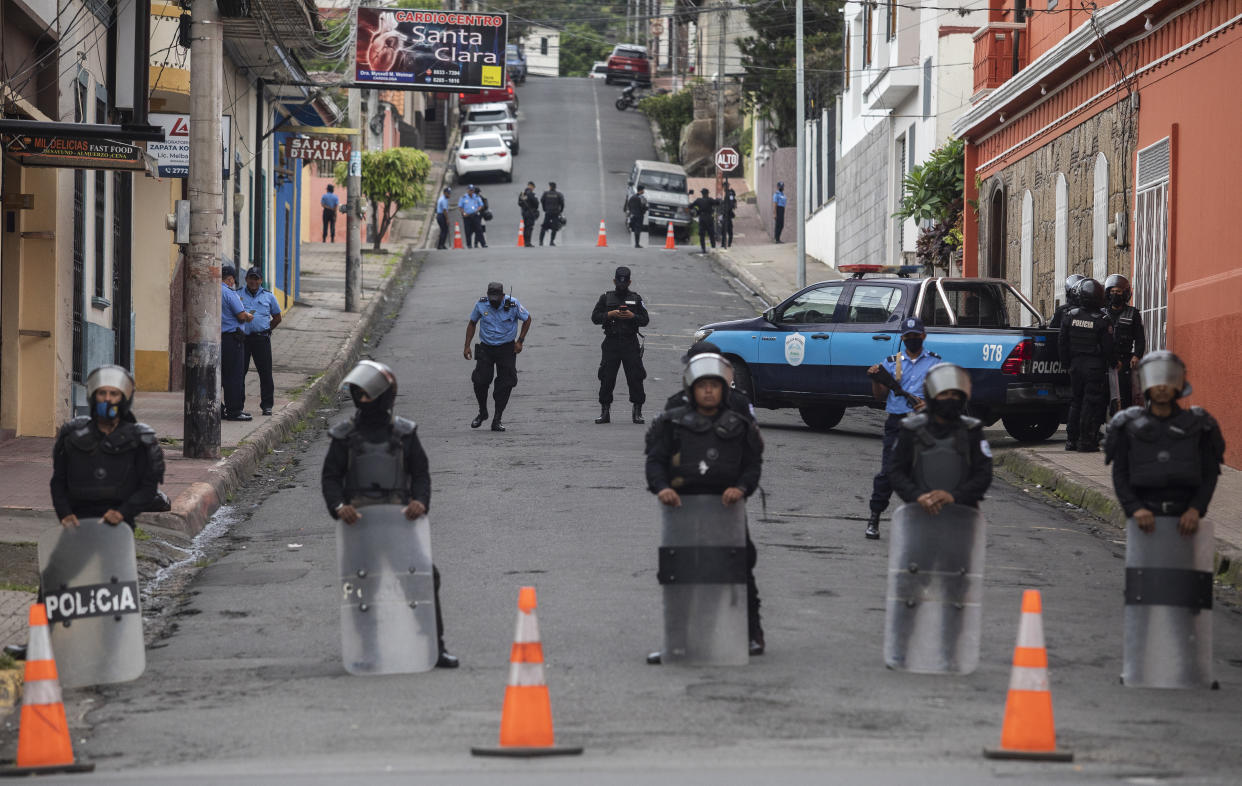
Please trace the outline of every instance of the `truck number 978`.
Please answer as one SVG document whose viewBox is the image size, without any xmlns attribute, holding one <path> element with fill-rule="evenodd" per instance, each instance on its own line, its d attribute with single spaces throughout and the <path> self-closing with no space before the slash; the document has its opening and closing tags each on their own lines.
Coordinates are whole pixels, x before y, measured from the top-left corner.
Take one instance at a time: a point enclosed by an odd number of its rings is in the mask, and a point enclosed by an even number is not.
<svg viewBox="0 0 1242 786">
<path fill-rule="evenodd" d="M 1004 358 L 1003 353 L 1003 346 L 999 344 L 984 344 L 982 348 L 983 362 L 1002 362 Z"/>
</svg>

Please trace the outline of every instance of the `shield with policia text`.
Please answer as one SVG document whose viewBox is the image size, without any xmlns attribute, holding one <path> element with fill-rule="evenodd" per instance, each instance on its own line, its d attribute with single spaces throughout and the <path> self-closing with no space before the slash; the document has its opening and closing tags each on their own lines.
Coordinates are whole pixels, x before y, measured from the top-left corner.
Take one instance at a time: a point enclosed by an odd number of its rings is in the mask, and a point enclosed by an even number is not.
<svg viewBox="0 0 1242 786">
<path fill-rule="evenodd" d="M 81 521 L 80 526 L 49 528 L 39 539 L 38 556 L 52 645 L 61 686 L 65 688 L 124 682 L 138 678 L 146 668 L 135 545 L 131 528 L 124 523 L 114 526 L 93 518 Z"/>
<path fill-rule="evenodd" d="M 682 494 L 680 508 L 661 505 L 662 527 L 658 579 L 663 588 L 665 633 L 662 659 L 665 664 L 680 663 L 691 665 L 745 665 L 750 661 L 747 610 L 746 513 L 743 501 L 726 507 L 718 494 Z"/>
<path fill-rule="evenodd" d="M 885 662 L 891 668 L 923 673 L 972 673 L 978 664 L 981 633 L 983 577 L 985 556 L 985 521 L 978 509 L 956 504 L 946 505 L 934 516 L 915 503 L 907 503 L 895 511 L 891 525 L 884 652 Z"/>
<path fill-rule="evenodd" d="M 406 519 L 401 505 L 373 505 L 359 508 L 361 519 L 352 525 L 337 521 L 337 548 L 340 585 L 342 653 L 345 669 L 352 674 L 367 675 L 421 672 L 434 668 L 438 654 L 429 522 L 425 515 L 413 521 Z"/>
<path fill-rule="evenodd" d="M 1154 531 L 1144 533 L 1131 518 L 1127 521 L 1124 629 L 1123 683 L 1128 687 L 1171 688 L 1204 688 L 1212 686 L 1212 632 L 1214 528 L 1210 521 L 1200 520 L 1197 533 L 1187 536 L 1178 532 L 1179 515 L 1156 515 Z"/>
</svg>

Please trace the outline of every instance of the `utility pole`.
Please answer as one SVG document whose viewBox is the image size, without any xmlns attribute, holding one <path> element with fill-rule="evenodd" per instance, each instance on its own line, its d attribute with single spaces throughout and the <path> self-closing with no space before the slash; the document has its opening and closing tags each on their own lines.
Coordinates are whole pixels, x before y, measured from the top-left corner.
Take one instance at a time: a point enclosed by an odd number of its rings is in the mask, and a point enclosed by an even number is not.
<svg viewBox="0 0 1242 786">
<path fill-rule="evenodd" d="M 184 267 L 183 288 L 185 338 L 184 379 L 183 453 L 186 458 L 220 458 L 219 372 L 221 356 L 221 311 L 220 274 L 223 210 L 221 157 L 222 73 L 222 32 L 215 0 L 193 0 L 191 55 L 195 77 L 190 85 L 190 164 L 187 183 L 190 206 L 190 240 Z"/>
<path fill-rule="evenodd" d="M 795 30 L 796 46 L 796 153 L 797 167 L 796 177 L 797 223 L 795 230 L 797 234 L 797 285 L 800 289 L 806 285 L 806 250 L 805 227 L 807 178 L 806 169 L 805 62 L 803 40 L 803 0 L 796 0 L 796 26 Z"/>
<path fill-rule="evenodd" d="M 361 288 L 360 212 L 361 198 L 361 157 L 363 149 L 362 130 L 366 121 L 362 116 L 360 88 L 348 88 L 348 114 L 350 121 L 358 130 L 351 136 L 351 150 L 346 182 L 347 200 L 345 283 L 345 312 L 356 312 L 360 310 Z"/>
<path fill-rule="evenodd" d="M 715 150 L 718 151 L 724 147 L 725 87 L 725 45 L 727 33 L 727 25 L 728 3 L 722 0 L 720 7 L 719 32 L 717 59 L 717 96 L 716 119 L 716 141 Z M 716 167 L 716 194 L 720 194 L 722 190 L 722 171 Z"/>
</svg>

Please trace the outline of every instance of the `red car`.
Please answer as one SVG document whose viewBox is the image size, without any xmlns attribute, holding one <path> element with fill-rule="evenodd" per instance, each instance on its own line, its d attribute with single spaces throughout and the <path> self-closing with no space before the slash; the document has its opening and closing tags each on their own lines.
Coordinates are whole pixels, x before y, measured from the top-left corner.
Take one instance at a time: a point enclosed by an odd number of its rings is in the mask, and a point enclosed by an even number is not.
<svg viewBox="0 0 1242 786">
<path fill-rule="evenodd" d="M 646 48 L 635 44 L 617 44 L 607 59 L 606 64 L 605 80 L 606 84 L 611 84 L 615 81 L 626 82 L 636 82 L 646 85 L 650 85 L 652 78 L 651 65 Z"/>
<path fill-rule="evenodd" d="M 459 92 L 459 105 L 463 106 L 471 104 L 492 103 L 508 103 L 516 116 L 518 101 L 512 78 L 506 74 L 505 87 L 474 92 Z"/>
</svg>

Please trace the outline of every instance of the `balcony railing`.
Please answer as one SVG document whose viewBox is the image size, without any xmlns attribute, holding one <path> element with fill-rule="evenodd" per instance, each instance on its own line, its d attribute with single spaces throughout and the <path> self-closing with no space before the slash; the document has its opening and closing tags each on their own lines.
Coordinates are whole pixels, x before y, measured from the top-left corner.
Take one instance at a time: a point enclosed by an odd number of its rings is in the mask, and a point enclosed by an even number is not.
<svg viewBox="0 0 1242 786">
<path fill-rule="evenodd" d="M 1025 23 L 991 22 L 977 30 L 973 36 L 975 49 L 974 62 L 974 92 L 976 96 L 982 91 L 994 89 L 1003 83 L 1029 63 L 1029 37 L 1026 33 L 1027 27 Z"/>
</svg>

